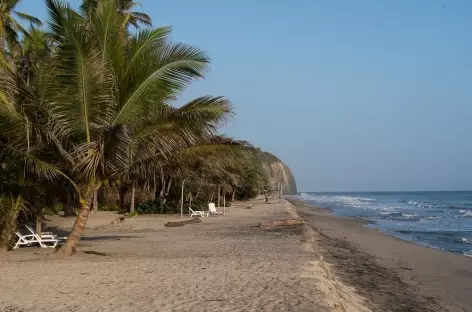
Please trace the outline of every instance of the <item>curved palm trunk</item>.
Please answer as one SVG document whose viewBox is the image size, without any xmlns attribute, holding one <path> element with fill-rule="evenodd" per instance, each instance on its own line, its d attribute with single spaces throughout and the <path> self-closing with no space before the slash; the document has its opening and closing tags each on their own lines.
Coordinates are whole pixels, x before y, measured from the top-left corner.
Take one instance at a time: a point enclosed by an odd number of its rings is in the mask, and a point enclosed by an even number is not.
<svg viewBox="0 0 472 312">
<path fill-rule="evenodd" d="M 5 252 L 9 250 L 11 241 L 15 231 L 17 227 L 17 214 L 11 212 L 6 215 L 4 220 L 2 220 L 3 222 L 3 227 L 0 231 L 0 252 Z"/>
<path fill-rule="evenodd" d="M 59 252 L 65 256 L 69 256 L 73 255 L 76 251 L 77 244 L 80 240 L 83 233 L 89 216 L 91 211 L 91 207 L 93 200 L 93 190 L 89 190 L 85 195 L 80 201 L 80 209 L 71 231 L 64 244 L 60 249 Z"/>
<path fill-rule="evenodd" d="M 15 197 L 10 194 L 10 202 L 11 206 L 7 210 L 4 215 L 0 215 L 0 252 L 8 251 L 11 246 L 10 244 L 17 228 L 17 221 L 22 205 L 23 198 L 22 200 L 21 194 Z"/>
</svg>

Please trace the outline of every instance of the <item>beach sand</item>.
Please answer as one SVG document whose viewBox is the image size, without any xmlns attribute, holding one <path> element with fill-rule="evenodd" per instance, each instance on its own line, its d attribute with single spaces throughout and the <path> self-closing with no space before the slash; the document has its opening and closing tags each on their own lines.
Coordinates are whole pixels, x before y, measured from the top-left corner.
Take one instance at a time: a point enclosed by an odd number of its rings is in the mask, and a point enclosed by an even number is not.
<svg viewBox="0 0 472 312">
<path fill-rule="evenodd" d="M 165 228 L 164 223 L 170 220 L 180 220 L 179 216 L 141 216 L 125 219 L 124 223 L 110 224 L 118 215 L 108 212 L 99 212 L 91 218 L 76 255 L 69 258 L 58 258 L 54 251 L 32 247 L 19 249 L 0 256 L 0 311 L 16 312 L 77 311 L 89 312 L 98 311 L 306 311 L 359 312 L 382 311 L 468 311 L 472 305 L 472 259 L 414 245 L 362 226 L 365 222 L 356 219 L 334 216 L 327 210 L 309 207 L 299 202 L 294 206 L 284 201 L 263 204 L 263 200 L 255 200 L 249 203 L 239 203 L 227 209 L 227 216 L 202 218 L 202 222 L 179 227 Z M 73 219 L 54 216 L 47 223 L 50 229 L 63 236 L 72 225 Z M 301 225 L 270 227 L 260 227 L 259 223 L 270 221 L 302 218 L 305 222 Z M 250 204 L 253 209 L 243 209 Z"/>
<path fill-rule="evenodd" d="M 100 311 L 328 311 L 369 311 L 362 304 L 363 300 L 350 288 L 341 284 L 319 258 L 319 253 L 309 244 L 312 240 L 303 226 L 264 228 L 257 226 L 261 222 L 294 217 L 293 206 L 285 202 L 266 204 L 261 201 L 252 201 L 252 209 L 244 209 L 245 204 L 228 208 L 226 216 L 203 218 L 201 223 L 169 228 L 164 227 L 164 222 L 179 216 L 142 216 L 126 219 L 123 223 L 108 225 L 117 216 L 107 212 L 99 213 L 91 217 L 88 228 L 75 256 L 57 259 L 53 251 L 32 247 L 15 250 L 0 257 L 0 311 L 23 312 L 81 311 L 85 312 Z M 49 219 L 48 227 L 62 235 L 72 224 L 72 220 L 56 216 Z M 343 305 L 353 308 L 343 310 Z"/>
<path fill-rule="evenodd" d="M 367 306 L 375 311 L 472 311 L 472 258 L 458 255 L 413 244 L 382 233 L 374 229 L 365 227 L 367 222 L 355 218 L 343 217 L 333 215 L 327 210 L 308 206 L 302 202 L 293 202 L 297 207 L 297 212 L 314 230 L 318 234 L 317 242 L 326 262 L 330 263 L 337 276 L 346 284 L 356 288 L 360 294 L 368 299 Z"/>
</svg>

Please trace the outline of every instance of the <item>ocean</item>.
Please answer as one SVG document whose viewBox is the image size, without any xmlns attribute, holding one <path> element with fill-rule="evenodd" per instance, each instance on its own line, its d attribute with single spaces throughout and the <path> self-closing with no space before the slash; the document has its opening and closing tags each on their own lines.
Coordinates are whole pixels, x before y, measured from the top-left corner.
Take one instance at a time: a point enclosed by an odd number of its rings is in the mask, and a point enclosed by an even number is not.
<svg viewBox="0 0 472 312">
<path fill-rule="evenodd" d="M 316 192 L 300 193 L 296 198 L 317 206 L 330 209 L 337 215 L 357 217 L 371 221 L 368 226 L 402 239 L 416 243 L 421 245 L 444 250 L 472 257 L 472 191 L 462 191 L 460 192 L 367 192 L 345 193 L 322 193 Z"/>
</svg>

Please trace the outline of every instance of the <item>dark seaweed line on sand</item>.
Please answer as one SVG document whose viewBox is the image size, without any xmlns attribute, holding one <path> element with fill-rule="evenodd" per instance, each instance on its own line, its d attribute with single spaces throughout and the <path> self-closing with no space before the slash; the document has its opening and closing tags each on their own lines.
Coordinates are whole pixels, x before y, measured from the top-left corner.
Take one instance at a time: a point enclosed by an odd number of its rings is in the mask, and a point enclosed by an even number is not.
<svg viewBox="0 0 472 312">
<path fill-rule="evenodd" d="M 362 251 L 351 243 L 345 240 L 330 237 L 324 234 L 315 227 L 312 229 L 320 235 L 320 239 L 317 243 L 321 246 L 321 252 L 325 261 L 331 264 L 337 275 L 343 282 L 355 288 L 361 296 L 367 299 L 366 305 L 373 311 L 388 311 L 403 312 L 407 311 L 418 312 L 445 311 L 433 298 L 426 298 L 420 295 L 415 287 L 402 281 L 397 272 L 382 266 L 377 262 L 374 256 Z M 301 211 L 298 208 L 308 206 L 306 204 L 291 200 L 291 202 L 297 209 L 297 213 L 310 225 L 310 215 Z"/>
</svg>

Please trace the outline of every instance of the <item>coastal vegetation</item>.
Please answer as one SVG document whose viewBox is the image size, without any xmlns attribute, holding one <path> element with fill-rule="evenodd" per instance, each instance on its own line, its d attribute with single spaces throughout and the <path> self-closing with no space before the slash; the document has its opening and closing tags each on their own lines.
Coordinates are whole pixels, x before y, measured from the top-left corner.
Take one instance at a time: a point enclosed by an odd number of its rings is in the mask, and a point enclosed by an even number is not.
<svg viewBox="0 0 472 312">
<path fill-rule="evenodd" d="M 0 0 L 0 249 L 8 250 L 19 222 L 37 221 L 39 225 L 44 213 L 59 213 L 76 219 L 70 234 L 59 252 L 65 255 L 73 254 L 82 235 L 89 215 L 98 210 L 116 210 L 131 213 L 175 213 L 180 206 L 183 188 L 185 207 L 203 205 L 222 197 L 229 201 L 248 198 L 279 188 L 291 193 L 296 191 L 295 181 L 288 167 L 274 155 L 259 149 L 247 142 L 223 135 L 220 130 L 235 114 L 232 103 L 223 96 L 204 95 L 185 103 L 180 102 L 180 95 L 191 82 L 205 77 L 210 65 L 210 57 L 197 46 L 170 41 L 171 27 L 153 27 L 151 19 L 147 14 L 135 11 L 137 3 L 130 0 L 85 0 L 77 10 L 61 0 L 45 0 L 47 20 L 43 22 L 34 17 L 16 10 L 19 0 Z"/>
</svg>

